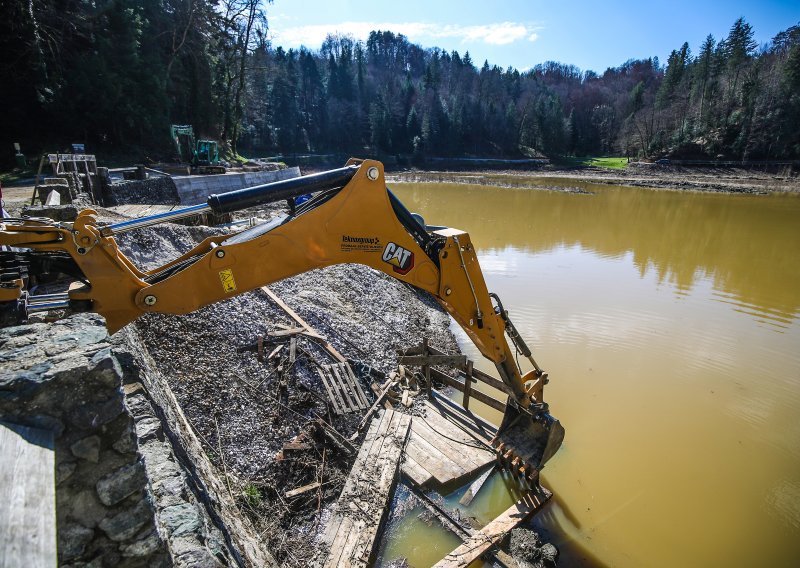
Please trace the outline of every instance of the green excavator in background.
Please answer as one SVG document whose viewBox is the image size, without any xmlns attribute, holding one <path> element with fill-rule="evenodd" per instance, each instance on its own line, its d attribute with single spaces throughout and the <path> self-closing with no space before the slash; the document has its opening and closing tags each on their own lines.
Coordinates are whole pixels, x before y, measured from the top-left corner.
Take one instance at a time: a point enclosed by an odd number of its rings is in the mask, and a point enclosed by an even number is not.
<svg viewBox="0 0 800 568">
<path fill-rule="evenodd" d="M 220 163 L 218 145 L 216 141 L 202 139 L 196 141 L 192 125 L 171 125 L 171 137 L 175 145 L 180 161 L 190 165 L 191 174 L 226 174 L 226 168 Z"/>
</svg>

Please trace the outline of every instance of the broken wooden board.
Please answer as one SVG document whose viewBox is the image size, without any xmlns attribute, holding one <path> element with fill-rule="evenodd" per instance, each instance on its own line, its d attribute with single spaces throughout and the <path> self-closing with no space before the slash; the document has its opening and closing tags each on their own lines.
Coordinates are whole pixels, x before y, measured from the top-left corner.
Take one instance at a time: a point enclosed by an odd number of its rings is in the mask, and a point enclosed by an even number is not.
<svg viewBox="0 0 800 568">
<path fill-rule="evenodd" d="M 0 462 L 0 567 L 35 566 L 57 566 L 56 527 L 54 436 L 51 431 L 32 428 L 12 424 L 0 423 L 0 454 L 3 458 Z"/>
<path fill-rule="evenodd" d="M 460 412 L 456 409 L 457 405 L 447 406 L 438 403 L 435 396 L 434 402 L 425 401 L 426 416 L 414 416 L 412 420 L 411 433 L 404 451 L 403 473 L 421 488 L 435 482 L 443 486 L 461 480 L 495 463 L 496 457 L 490 445 L 490 438 L 483 433 L 493 435 L 495 429 L 486 423 L 474 421 L 473 415 L 462 408 Z"/>
<path fill-rule="evenodd" d="M 324 566 L 329 567 L 360 568 L 368 566 L 374 552 L 376 538 L 387 514 L 391 495 L 397 480 L 398 467 L 401 455 L 410 428 L 411 416 L 398 412 L 386 410 L 373 420 L 326 529 L 323 539 L 330 547 Z"/>
<path fill-rule="evenodd" d="M 436 564 L 434 568 L 464 568 L 494 547 L 514 528 L 537 512 L 549 499 L 553 495 L 550 491 L 539 486 L 535 491 L 531 491 L 500 515 L 480 530 L 473 534 L 461 545 Z"/>
<path fill-rule="evenodd" d="M 488 469 L 477 479 L 473 482 L 459 501 L 460 504 L 464 506 L 469 506 L 494 470 L 494 467 Z"/>
<path fill-rule="evenodd" d="M 348 362 L 325 365 L 317 369 L 334 411 L 338 414 L 362 411 L 368 409 L 369 403 Z"/>
<path fill-rule="evenodd" d="M 304 320 L 293 310 L 266 286 L 262 286 L 260 289 L 293 320 L 300 326 L 305 329 L 304 335 L 316 341 L 335 359 L 341 363 L 347 362 L 346 358 L 333 347 L 325 338 L 320 335 Z"/>
</svg>

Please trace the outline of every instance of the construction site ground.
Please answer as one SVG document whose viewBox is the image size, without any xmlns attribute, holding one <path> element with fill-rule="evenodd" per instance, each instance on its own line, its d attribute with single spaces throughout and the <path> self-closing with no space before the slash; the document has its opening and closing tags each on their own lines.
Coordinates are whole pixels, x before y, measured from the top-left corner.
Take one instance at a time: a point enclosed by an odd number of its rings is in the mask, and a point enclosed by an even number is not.
<svg viewBox="0 0 800 568">
<path fill-rule="evenodd" d="M 282 567 L 322 564 L 329 553 L 323 537 L 371 423 L 359 430 L 365 412 L 336 413 L 320 377 L 319 367 L 336 362 L 317 340 L 301 334 L 293 334 L 293 349 L 287 341 L 270 343 L 270 335 L 297 328 L 297 322 L 262 290 L 255 290 L 185 315 L 147 314 L 112 337 L 118 350 L 152 360 L 160 379 L 168 385 L 242 514 L 247 516 L 261 536 L 263 545 Z M 341 265 L 306 273 L 269 285 L 273 292 L 350 362 L 371 403 L 384 377 L 397 368 L 398 351 L 417 345 L 424 336 L 439 350 L 458 354 L 458 346 L 449 328 L 451 319 L 430 296 L 374 270 L 358 265 Z M 166 224 L 118 235 L 119 248 L 138 266 L 147 270 L 175 258 L 208 236 L 225 229 Z M 30 187 L 3 191 L 7 210 L 16 216 L 30 197 Z M 241 212 L 239 216 L 265 218 L 286 212 L 283 202 Z M 406 408 L 394 401 L 406 415 L 425 415 L 425 396 L 418 396 Z M 121 220 L 121 211 L 96 208 L 102 220 Z M 421 423 L 407 430 L 412 438 L 419 435 Z M 284 348 L 272 354 L 279 342 Z"/>
</svg>

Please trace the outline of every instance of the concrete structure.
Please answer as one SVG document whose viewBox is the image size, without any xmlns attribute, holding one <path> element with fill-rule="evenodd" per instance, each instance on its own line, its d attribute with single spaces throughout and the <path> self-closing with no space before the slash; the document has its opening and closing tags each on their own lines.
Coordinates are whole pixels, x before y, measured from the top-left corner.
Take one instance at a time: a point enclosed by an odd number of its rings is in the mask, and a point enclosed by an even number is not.
<svg viewBox="0 0 800 568">
<path fill-rule="evenodd" d="M 285 169 L 274 171 L 264 171 L 237 173 L 230 173 L 219 175 L 173 176 L 173 180 L 177 189 L 181 205 L 193 205 L 205 202 L 209 195 L 217 193 L 226 193 L 244 188 L 301 176 L 298 166 Z"/>
</svg>

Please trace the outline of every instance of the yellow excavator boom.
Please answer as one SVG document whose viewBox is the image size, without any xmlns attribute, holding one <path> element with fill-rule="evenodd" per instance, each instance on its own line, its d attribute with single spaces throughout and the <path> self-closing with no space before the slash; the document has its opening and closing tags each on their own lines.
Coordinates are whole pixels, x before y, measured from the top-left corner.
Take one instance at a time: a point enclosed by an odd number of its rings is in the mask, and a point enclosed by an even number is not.
<svg viewBox="0 0 800 568">
<path fill-rule="evenodd" d="M 314 269 L 342 263 L 361 263 L 430 293 L 465 331 L 483 355 L 494 363 L 511 394 L 499 438 L 507 449 L 537 470 L 558 450 L 565 431 L 549 413 L 542 397 L 547 376 L 539 369 L 499 303 L 492 302 L 469 234 L 458 229 L 424 227 L 386 188 L 382 163 L 370 160 L 350 160 L 345 168 L 210 197 L 207 203 L 148 218 L 107 225 L 99 224 L 95 211 L 83 210 L 72 224 L 29 219 L 5 220 L 0 228 L 0 245 L 28 248 L 35 255 L 50 255 L 62 270 L 78 278 L 64 300 L 73 310 L 91 310 L 104 316 L 111 333 L 149 312 L 183 314 L 276 281 Z M 233 234 L 209 237 L 185 254 L 151 271 L 139 270 L 119 249 L 114 234 L 208 211 L 227 212 L 313 190 L 317 196 L 297 209 L 295 215 L 279 218 Z M 36 297 L 27 298 L 22 280 L 16 279 L 0 288 L 0 303 L 28 303 L 28 308 L 37 308 Z M 506 331 L 523 354 L 529 357 L 535 368 L 523 376 L 505 336 Z"/>
</svg>

